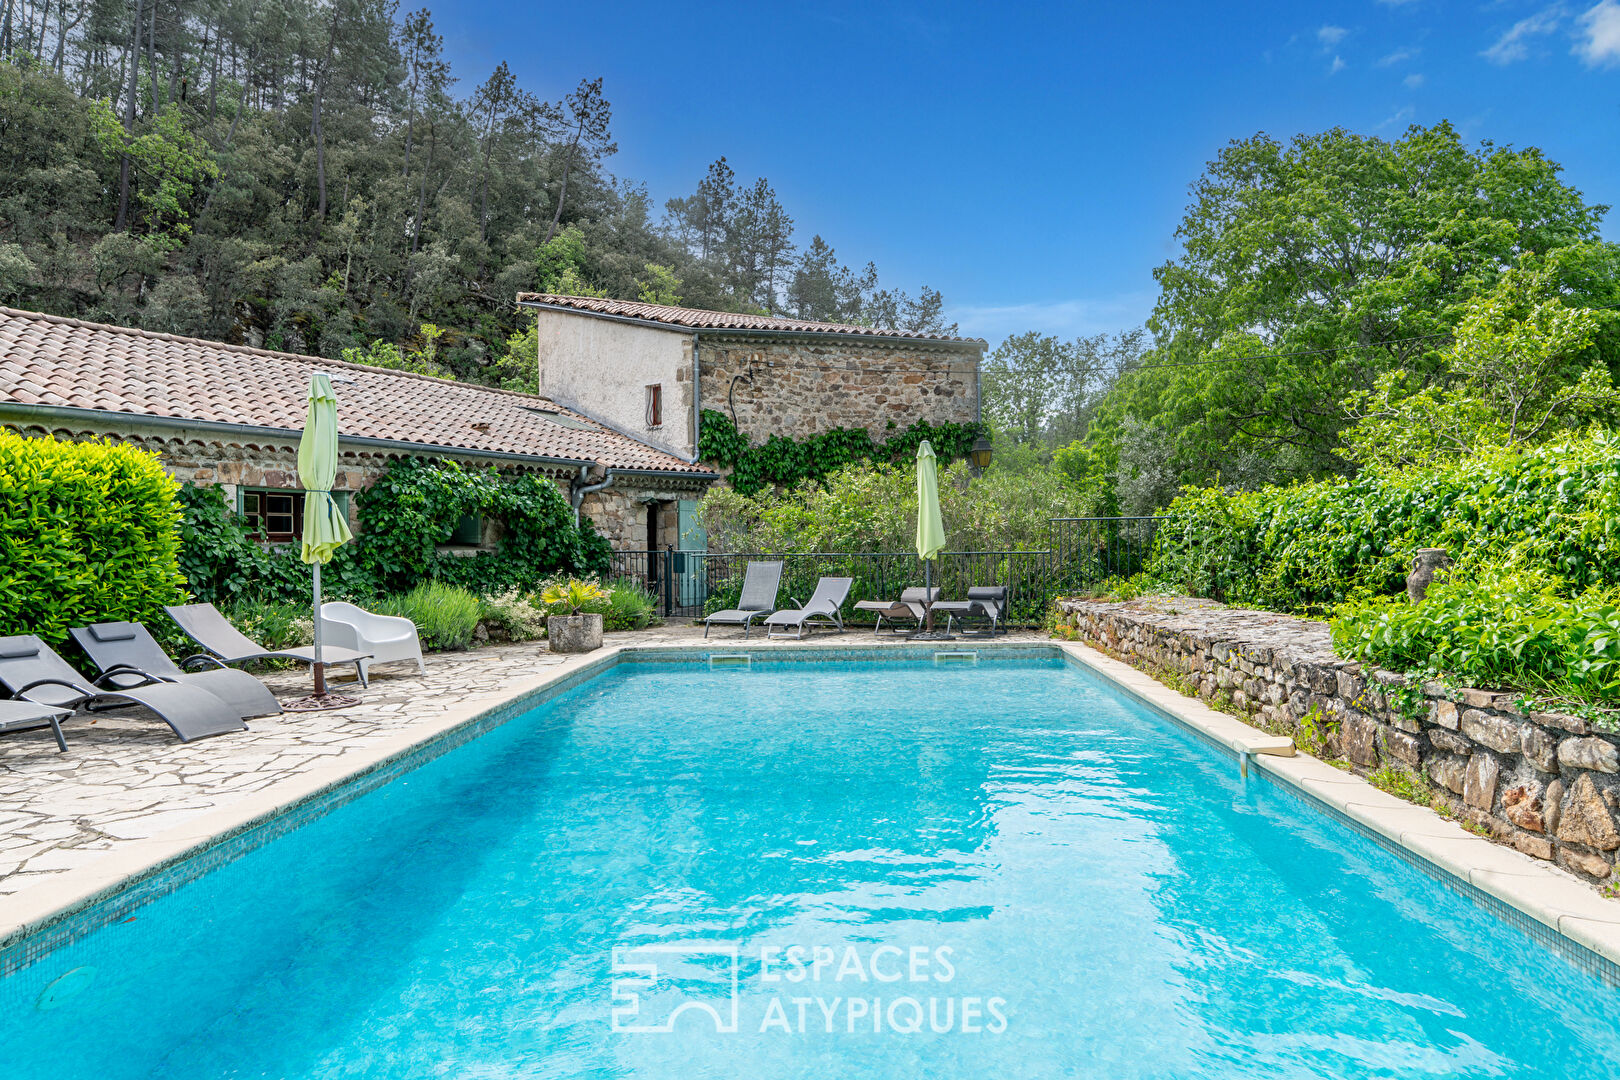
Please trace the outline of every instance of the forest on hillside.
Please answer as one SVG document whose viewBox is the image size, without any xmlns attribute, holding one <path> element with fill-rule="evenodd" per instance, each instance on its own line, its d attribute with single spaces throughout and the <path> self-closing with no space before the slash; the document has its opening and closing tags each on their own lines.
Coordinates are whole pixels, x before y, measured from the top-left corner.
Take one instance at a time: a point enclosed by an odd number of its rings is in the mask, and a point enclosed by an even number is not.
<svg viewBox="0 0 1620 1080">
<path fill-rule="evenodd" d="M 522 85 L 504 61 L 491 72 L 454 73 L 427 9 L 402 14 L 386 0 L 0 0 L 0 304 L 186 335 L 357 359 L 519 387 L 533 376 L 514 296 L 521 291 L 557 291 L 916 329 L 945 329 L 941 294 L 924 286 L 915 296 L 881 286 L 874 266 L 854 271 L 819 234 L 801 245 L 797 224 L 765 178 L 740 179 L 720 156 L 688 195 L 656 206 L 645 187 L 608 169 L 615 148 L 610 88 L 587 72 L 556 100 Z"/>
</svg>

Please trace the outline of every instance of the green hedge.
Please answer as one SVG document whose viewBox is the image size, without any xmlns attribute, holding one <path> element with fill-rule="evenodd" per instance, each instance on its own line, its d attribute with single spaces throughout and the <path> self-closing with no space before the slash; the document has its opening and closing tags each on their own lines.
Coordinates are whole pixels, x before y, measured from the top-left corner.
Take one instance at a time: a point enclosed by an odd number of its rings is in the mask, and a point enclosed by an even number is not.
<svg viewBox="0 0 1620 1080">
<path fill-rule="evenodd" d="M 1613 590 L 1597 588 L 1575 597 L 1562 596 L 1532 573 L 1485 572 L 1477 579 L 1453 578 L 1433 584 L 1421 605 L 1408 605 L 1403 598 L 1371 601 L 1346 610 L 1332 624 L 1334 648 L 1345 657 L 1404 672 L 1438 672 L 1469 686 L 1528 690 L 1556 700 L 1620 704 L 1620 615 Z M 1595 718 L 1608 730 L 1615 730 L 1615 716 Z"/>
<path fill-rule="evenodd" d="M 1526 451 L 1494 453 L 1439 467 L 1386 472 L 1366 471 L 1356 478 L 1237 493 L 1188 489 L 1172 503 L 1159 527 L 1147 574 L 1176 588 L 1238 604 L 1288 611 L 1323 611 L 1348 601 L 1400 592 L 1417 548 L 1445 547 L 1457 562 L 1459 580 L 1494 567 L 1517 567 L 1538 575 L 1557 594 L 1571 597 L 1591 588 L 1620 584 L 1620 438 L 1604 434 Z"/>
<path fill-rule="evenodd" d="M 66 640 L 68 628 L 98 621 L 123 620 L 151 621 L 162 615 L 162 606 L 183 600 L 176 486 L 154 454 L 110 443 L 76 443 L 26 437 L 0 429 L 0 634 L 35 633 L 55 644 Z"/>
</svg>

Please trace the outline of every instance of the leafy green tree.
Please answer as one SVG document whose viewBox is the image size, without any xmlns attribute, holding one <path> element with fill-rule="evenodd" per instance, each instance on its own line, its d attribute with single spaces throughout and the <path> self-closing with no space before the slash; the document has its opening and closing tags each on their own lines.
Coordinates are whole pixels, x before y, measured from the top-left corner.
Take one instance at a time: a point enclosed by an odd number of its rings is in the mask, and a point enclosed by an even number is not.
<svg viewBox="0 0 1620 1080">
<path fill-rule="evenodd" d="M 988 355 L 983 365 L 981 391 L 985 416 L 999 434 L 1015 441 L 1052 447 L 1084 436 L 1099 399 L 1121 374 L 1134 368 L 1142 357 L 1145 334 L 1137 330 L 1111 337 L 1100 334 L 1064 343 L 1055 336 L 1032 332 L 1010 336 Z"/>
<path fill-rule="evenodd" d="M 1400 369 L 1424 386 L 1444 376 L 1441 346 L 1473 297 L 1488 289 L 1523 253 L 1542 255 L 1594 240 L 1605 207 L 1589 205 L 1538 149 L 1468 148 L 1450 124 L 1442 123 L 1388 141 L 1338 129 L 1281 143 L 1264 134 L 1228 145 L 1193 186 L 1191 205 L 1177 232 L 1183 253 L 1154 272 L 1162 290 L 1148 326 L 1158 341 L 1151 361 L 1125 380 L 1112 406 L 1116 418 L 1129 413 L 1175 435 L 1175 463 L 1184 480 L 1212 477 L 1234 453 L 1257 449 L 1275 463 L 1277 478 L 1314 475 L 1344 468 L 1335 453 L 1349 395 L 1373 391 L 1381 374 Z M 1588 288 L 1613 289 L 1611 282 L 1587 282 Z"/>
<path fill-rule="evenodd" d="M 91 102 L 91 118 L 98 141 L 107 155 L 125 160 L 138 179 L 136 197 L 142 208 L 141 222 L 144 232 L 155 241 L 177 245 L 192 230 L 187 221 L 195 184 L 218 177 L 218 169 L 202 141 L 184 127 L 178 106 L 171 104 L 155 118 L 150 132 L 135 137 L 126 132 L 107 102 Z"/>
<path fill-rule="evenodd" d="M 1414 388 L 1406 371 L 1393 371 L 1380 376 L 1373 391 L 1353 394 L 1346 407 L 1357 421 L 1343 432 L 1346 458 L 1360 465 L 1399 467 L 1470 455 L 1490 447 L 1514 447 L 1563 435 L 1620 406 L 1620 397 L 1604 365 L 1582 362 L 1604 326 L 1614 321 L 1615 312 L 1568 306 L 1558 293 L 1554 267 L 1526 258 L 1503 274 L 1493 289 L 1470 300 L 1445 356 L 1448 379 Z"/>
<path fill-rule="evenodd" d="M 538 395 L 538 353 L 537 326 L 532 322 L 523 330 L 510 335 L 505 344 L 505 352 L 492 367 L 493 382 L 501 388 Z"/>
<path fill-rule="evenodd" d="M 653 263 L 649 263 L 645 265 L 646 279 L 638 279 L 639 290 L 637 297 L 641 302 L 672 306 L 681 304 L 682 299 L 680 295 L 681 281 L 670 268 Z"/>
</svg>

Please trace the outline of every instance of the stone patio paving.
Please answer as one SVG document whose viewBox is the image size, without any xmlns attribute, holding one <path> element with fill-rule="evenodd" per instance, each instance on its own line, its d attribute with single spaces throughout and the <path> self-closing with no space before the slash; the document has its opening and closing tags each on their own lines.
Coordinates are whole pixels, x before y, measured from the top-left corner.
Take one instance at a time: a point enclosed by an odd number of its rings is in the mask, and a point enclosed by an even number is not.
<svg viewBox="0 0 1620 1080">
<path fill-rule="evenodd" d="M 60 754 L 48 729 L 0 737 L 0 898 L 36 888 L 124 847 L 351 755 L 356 759 L 416 727 L 429 728 L 433 721 L 470 699 L 494 696 L 565 661 L 547 652 L 545 642 L 487 646 L 470 652 L 429 654 L 425 676 L 404 662 L 375 667 L 361 705 L 336 712 L 294 713 L 249 721 L 249 731 L 183 744 L 161 721 L 138 710 L 75 717 L 63 725 L 70 751 Z M 672 625 L 639 632 L 606 635 L 606 644 L 675 645 L 704 643 L 700 626 Z M 310 675 L 304 669 L 272 672 L 262 676 L 283 701 L 308 692 Z M 843 635 L 817 635 L 803 644 L 863 645 L 884 640 L 857 629 Z M 723 646 L 743 640 L 735 630 L 719 631 L 707 644 Z M 1005 640 L 1033 640 L 1041 635 L 1016 631 Z M 334 686 L 341 691 L 353 686 L 340 675 Z"/>
</svg>

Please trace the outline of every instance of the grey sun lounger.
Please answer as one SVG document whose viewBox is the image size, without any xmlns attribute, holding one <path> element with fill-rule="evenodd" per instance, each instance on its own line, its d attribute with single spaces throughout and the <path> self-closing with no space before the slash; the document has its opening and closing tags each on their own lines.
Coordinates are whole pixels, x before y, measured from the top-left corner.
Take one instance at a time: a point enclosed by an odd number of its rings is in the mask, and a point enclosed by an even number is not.
<svg viewBox="0 0 1620 1080">
<path fill-rule="evenodd" d="M 61 727 L 59 722 L 73 714 L 71 709 L 44 705 L 24 700 L 0 700 L 0 734 L 37 729 L 48 725 L 53 733 L 60 752 L 66 752 L 67 748 Z"/>
<path fill-rule="evenodd" d="M 778 611 L 763 620 L 769 637 L 788 637 L 787 630 L 791 628 L 795 639 L 801 638 L 805 629 L 816 619 L 820 624 L 834 626 L 839 633 L 844 631 L 840 610 L 853 585 L 853 577 L 821 577 L 810 600 L 797 608 Z"/>
<path fill-rule="evenodd" d="M 873 633 L 881 632 L 884 618 L 888 618 L 893 622 L 909 618 L 916 626 L 921 626 L 931 605 L 939 599 L 940 588 L 914 587 L 903 590 L 898 601 L 859 601 L 854 606 L 856 610 L 873 612 L 877 614 L 877 621 Z M 897 633 L 901 632 L 898 627 L 891 627 L 891 632 Z"/>
<path fill-rule="evenodd" d="M 36 635 L 0 637 L 0 683 L 16 698 L 60 708 L 98 711 L 129 704 L 142 705 L 162 718 L 182 741 L 247 729 L 243 721 L 223 700 L 195 686 L 156 681 L 140 686 L 106 687 L 98 680 L 88 682 Z"/>
<path fill-rule="evenodd" d="M 275 715 L 282 711 L 280 703 L 262 682 L 247 672 L 228 667 L 213 657 L 194 658 L 212 665 L 212 669 L 188 672 L 176 665 L 143 625 L 131 622 L 112 622 L 71 629 L 69 635 L 98 668 L 106 684 L 113 687 L 142 685 L 154 681 L 194 685 L 222 699 L 243 719 Z"/>
<path fill-rule="evenodd" d="M 313 647 L 307 646 L 281 650 L 267 650 L 238 631 L 212 603 L 168 606 L 164 609 L 188 636 L 206 651 L 202 654 L 185 658 L 181 663 L 183 669 L 211 658 L 229 665 L 257 659 L 287 659 L 313 665 L 315 659 Z M 323 644 L 322 661 L 324 665 L 354 664 L 361 686 L 367 686 L 367 679 L 359 661 L 371 658 L 371 654 L 341 647 Z"/>
<path fill-rule="evenodd" d="M 753 621 L 767 616 L 776 610 L 776 601 L 784 564 L 780 561 L 751 561 L 747 565 L 737 608 L 715 612 L 705 619 L 705 639 L 712 624 L 743 625 L 745 640 Z"/>
<path fill-rule="evenodd" d="M 964 627 L 964 634 L 971 636 L 994 636 L 999 633 L 1006 634 L 1006 629 L 1001 624 L 1008 601 L 1008 587 L 1004 585 L 969 587 L 966 594 L 966 609 L 956 614 L 954 621 Z M 970 626 L 988 624 L 988 629 L 965 629 Z M 951 631 L 951 620 L 947 619 L 947 634 Z"/>
</svg>

